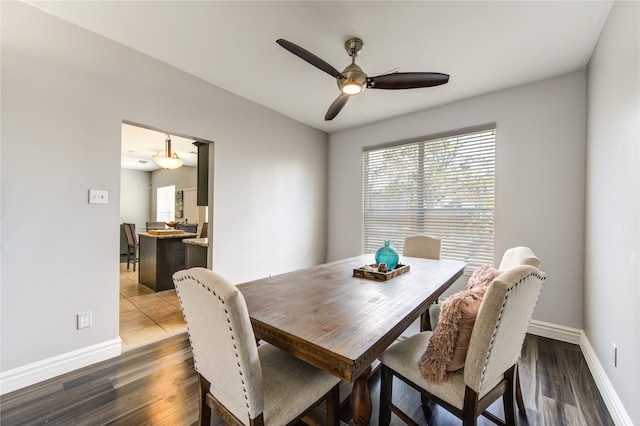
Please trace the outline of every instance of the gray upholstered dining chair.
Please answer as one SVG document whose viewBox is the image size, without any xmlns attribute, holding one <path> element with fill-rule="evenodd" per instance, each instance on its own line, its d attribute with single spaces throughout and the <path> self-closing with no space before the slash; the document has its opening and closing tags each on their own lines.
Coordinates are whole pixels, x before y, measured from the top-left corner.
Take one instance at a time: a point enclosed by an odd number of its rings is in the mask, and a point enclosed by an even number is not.
<svg viewBox="0 0 640 426">
<path fill-rule="evenodd" d="M 205 268 L 194 268 L 174 273 L 173 279 L 184 315 L 200 386 L 200 406 L 199 425 L 210 425 L 212 409 L 218 414 L 226 424 L 247 425 L 283 425 L 294 424 L 313 408 L 325 400 L 327 409 L 327 424 L 336 426 L 339 422 L 339 379 L 310 365 L 267 343 L 257 345 L 244 298 L 238 289 L 223 277 Z"/>
<path fill-rule="evenodd" d="M 471 335 L 463 373 L 451 373 L 445 382 L 435 383 L 424 378 L 418 365 L 432 335 L 429 330 L 396 343 L 386 350 L 381 357 L 380 425 L 389 425 L 392 411 L 408 423 L 412 421 L 392 403 L 392 383 L 395 376 L 461 419 L 464 425 L 475 425 L 480 414 L 499 424 L 515 425 L 516 421 L 514 396 L 517 367 L 528 326 L 546 277 L 544 273 L 532 266 L 526 265 L 512 268 L 502 273 L 490 284 L 482 300 Z M 505 422 L 490 413 L 486 412 L 486 408 L 502 396 L 505 415 Z"/>
<path fill-rule="evenodd" d="M 146 230 L 157 230 L 166 229 L 167 227 L 166 223 L 164 222 L 151 222 L 147 221 L 146 224 Z"/>
<path fill-rule="evenodd" d="M 198 224 L 196 223 L 188 224 L 190 223 L 177 223 L 175 229 L 180 230 L 182 230 L 189 233 L 195 233 L 197 232 Z"/>
<path fill-rule="evenodd" d="M 403 253 L 404 256 L 415 257 L 430 259 L 440 259 L 441 251 L 441 239 L 435 236 L 423 235 L 415 235 L 406 237 L 405 238 Z"/>
<path fill-rule="evenodd" d="M 127 242 L 127 271 L 129 268 L 131 262 L 133 265 L 133 271 L 136 272 L 136 266 L 138 259 L 138 243 L 135 228 L 135 224 L 129 223 L 123 223 L 124 230 Z"/>
</svg>

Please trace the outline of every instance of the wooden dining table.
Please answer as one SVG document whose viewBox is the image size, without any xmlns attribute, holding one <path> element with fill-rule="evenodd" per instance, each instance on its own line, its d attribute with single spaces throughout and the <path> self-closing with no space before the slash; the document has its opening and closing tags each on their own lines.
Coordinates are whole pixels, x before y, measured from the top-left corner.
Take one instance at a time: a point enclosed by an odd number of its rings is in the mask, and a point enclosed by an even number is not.
<svg viewBox="0 0 640 426">
<path fill-rule="evenodd" d="M 352 257 L 237 285 L 245 299 L 256 338 L 266 341 L 319 368 L 328 372 L 353 385 L 350 398 L 350 406 L 353 423 L 357 425 L 369 424 L 371 416 L 371 400 L 367 381 L 373 363 L 385 349 L 393 343 L 410 324 L 420 317 L 437 298 L 462 275 L 466 264 L 460 261 L 401 257 L 401 263 L 409 266 L 409 271 L 385 281 L 379 281 L 355 277 L 353 270 L 375 262 L 373 254 Z"/>
</svg>

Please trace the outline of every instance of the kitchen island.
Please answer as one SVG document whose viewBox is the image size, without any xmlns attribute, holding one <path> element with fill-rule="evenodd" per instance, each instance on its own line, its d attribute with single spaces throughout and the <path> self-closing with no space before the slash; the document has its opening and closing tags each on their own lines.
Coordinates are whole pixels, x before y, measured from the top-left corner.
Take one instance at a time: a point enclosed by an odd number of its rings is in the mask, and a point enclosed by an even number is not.
<svg viewBox="0 0 640 426">
<path fill-rule="evenodd" d="M 149 232 L 139 233 L 139 283 L 144 285 L 152 289 L 157 292 L 174 288 L 172 277 L 175 272 L 186 268 L 185 261 L 185 249 L 182 239 L 198 237 L 196 233 L 188 233 L 183 231 L 171 230 L 150 230 Z"/>
<path fill-rule="evenodd" d="M 194 267 L 202 267 L 206 268 L 207 266 L 208 238 L 190 238 L 182 240 L 182 241 L 185 246 L 185 270 Z"/>
</svg>

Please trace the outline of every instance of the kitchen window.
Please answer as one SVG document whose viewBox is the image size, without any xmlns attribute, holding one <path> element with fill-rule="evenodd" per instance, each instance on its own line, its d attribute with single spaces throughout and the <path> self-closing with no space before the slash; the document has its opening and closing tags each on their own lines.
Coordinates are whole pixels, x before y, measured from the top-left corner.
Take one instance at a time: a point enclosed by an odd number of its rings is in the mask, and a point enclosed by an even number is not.
<svg viewBox="0 0 640 426">
<path fill-rule="evenodd" d="M 175 222 L 175 205 L 176 201 L 175 192 L 175 185 L 160 187 L 157 188 L 157 199 L 156 220 L 163 222 Z"/>
</svg>

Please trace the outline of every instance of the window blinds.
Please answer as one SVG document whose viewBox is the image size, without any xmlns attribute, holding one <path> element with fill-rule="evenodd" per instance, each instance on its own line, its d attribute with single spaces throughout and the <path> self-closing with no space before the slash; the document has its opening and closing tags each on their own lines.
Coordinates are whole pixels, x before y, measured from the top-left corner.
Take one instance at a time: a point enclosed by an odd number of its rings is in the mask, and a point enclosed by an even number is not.
<svg viewBox="0 0 640 426">
<path fill-rule="evenodd" d="M 388 239 L 401 254 L 405 236 L 420 234 L 434 235 L 442 238 L 441 258 L 461 260 L 468 263 L 468 270 L 474 270 L 486 263 L 493 263 L 494 244 L 495 126 L 439 138 L 368 150 L 363 153 L 363 184 L 362 253 L 374 253 Z"/>
</svg>

